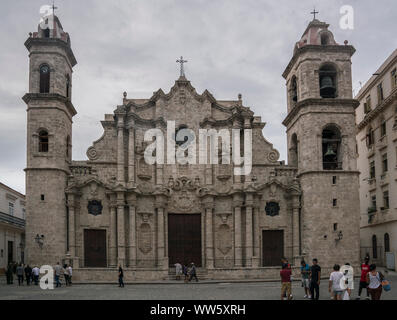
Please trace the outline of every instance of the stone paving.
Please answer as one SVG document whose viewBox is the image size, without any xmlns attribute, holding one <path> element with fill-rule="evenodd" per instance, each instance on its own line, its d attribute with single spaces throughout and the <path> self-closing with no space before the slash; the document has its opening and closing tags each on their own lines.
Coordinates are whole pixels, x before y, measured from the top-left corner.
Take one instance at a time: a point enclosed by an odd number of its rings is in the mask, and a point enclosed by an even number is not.
<svg viewBox="0 0 397 320">
<path fill-rule="evenodd" d="M 16 284 L 10 285 L 6 285 L 3 278 L 0 283 L 0 300 L 29 300 L 33 299 L 46 300 L 63 300 L 67 299 L 74 300 L 95 300 L 99 299 L 122 300 L 190 300 L 194 299 L 201 300 L 278 300 L 280 295 L 280 288 L 281 286 L 279 282 L 223 282 L 205 281 L 197 283 L 190 283 L 186 284 L 182 282 L 168 281 L 154 283 L 140 284 L 128 284 L 123 288 L 119 288 L 117 284 L 92 284 L 88 285 L 80 284 L 76 284 L 71 287 L 63 287 L 52 290 L 43 290 L 36 286 L 27 287 L 26 284 L 20 287 Z M 320 299 L 325 300 L 329 300 L 328 283 L 327 279 L 323 279 L 320 288 Z M 293 283 L 293 291 L 294 299 L 299 300 L 303 300 L 303 291 L 298 280 Z M 382 293 L 382 300 L 397 300 L 397 290 L 393 287 L 391 291 Z M 387 277 L 391 284 L 397 283 L 397 275 L 394 274 Z M 358 292 L 356 287 L 353 294 L 353 300 Z M 358 284 L 357 278 L 354 285 Z"/>
</svg>

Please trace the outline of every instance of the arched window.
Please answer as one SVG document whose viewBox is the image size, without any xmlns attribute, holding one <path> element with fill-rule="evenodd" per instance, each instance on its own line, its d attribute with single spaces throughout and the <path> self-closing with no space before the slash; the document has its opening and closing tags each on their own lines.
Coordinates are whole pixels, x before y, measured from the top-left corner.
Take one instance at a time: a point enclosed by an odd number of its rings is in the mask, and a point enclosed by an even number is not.
<svg viewBox="0 0 397 320">
<path fill-rule="evenodd" d="M 40 93 L 49 93 L 50 85 L 50 69 L 48 65 L 45 64 L 40 67 Z"/>
<path fill-rule="evenodd" d="M 70 77 L 67 73 L 66 78 L 66 97 L 69 98 L 70 96 Z"/>
<path fill-rule="evenodd" d="M 342 165 L 340 153 L 341 137 L 339 129 L 332 125 L 329 125 L 323 130 L 322 135 L 322 145 L 323 167 L 324 170 L 342 170 Z"/>
<path fill-rule="evenodd" d="M 337 87 L 336 85 L 337 81 L 337 77 L 336 79 L 337 74 L 336 69 L 331 65 L 327 64 L 320 68 L 319 73 L 320 97 L 325 98 L 334 98 L 336 97 Z"/>
<path fill-rule="evenodd" d="M 298 98 L 298 92 L 297 79 L 294 75 L 291 81 L 291 98 L 293 102 L 297 102 Z"/>
<path fill-rule="evenodd" d="M 44 130 L 41 130 L 39 134 L 39 152 L 48 152 L 49 148 L 49 141 L 48 132 Z"/>
<path fill-rule="evenodd" d="M 194 137 L 190 129 L 185 125 L 181 125 L 176 131 L 175 134 L 175 141 L 176 145 L 180 146 L 184 144 L 189 141 L 189 142 L 188 146 L 193 140 L 194 142 Z"/>
<path fill-rule="evenodd" d="M 386 252 L 390 252 L 390 238 L 388 233 L 385 233 L 384 236 L 384 251 Z"/>
<path fill-rule="evenodd" d="M 329 43 L 329 37 L 327 33 L 322 33 L 320 37 L 321 37 L 321 45 L 328 45 Z"/>
<path fill-rule="evenodd" d="M 376 235 L 373 235 L 372 238 L 372 251 L 373 259 L 377 259 L 378 257 L 377 243 L 377 239 Z"/>
<path fill-rule="evenodd" d="M 291 138 L 290 153 L 290 163 L 288 163 L 292 166 L 298 166 L 298 144 L 297 135 L 294 133 Z"/>
<path fill-rule="evenodd" d="M 44 38 L 49 38 L 50 36 L 50 30 L 51 29 L 47 28 L 43 30 L 43 34 Z"/>
</svg>

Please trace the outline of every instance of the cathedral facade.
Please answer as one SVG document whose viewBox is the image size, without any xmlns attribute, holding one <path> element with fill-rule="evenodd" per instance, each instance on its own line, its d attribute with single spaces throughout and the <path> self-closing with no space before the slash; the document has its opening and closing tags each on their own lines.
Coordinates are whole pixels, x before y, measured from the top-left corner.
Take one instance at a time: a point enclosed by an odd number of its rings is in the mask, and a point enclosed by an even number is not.
<svg viewBox="0 0 397 320">
<path fill-rule="evenodd" d="M 27 127 L 26 206 L 27 210 L 26 243 L 27 264 L 36 265 L 52 265 L 59 261 L 73 264 L 75 279 L 83 281 L 94 279 L 110 280 L 114 278 L 114 268 L 120 264 L 124 267 L 126 280 L 151 279 L 167 279 L 176 261 L 185 264 L 195 263 L 201 276 L 211 279 L 230 278 L 277 278 L 281 258 L 285 256 L 296 269 L 303 257 L 308 262 L 315 257 L 324 268 L 330 268 L 334 263 L 359 265 L 359 218 L 358 173 L 356 169 L 354 110 L 358 103 L 352 99 L 351 80 L 351 57 L 355 50 L 351 45 L 337 45 L 326 23 L 314 20 L 309 24 L 300 41 L 296 43 L 292 59 L 283 73 L 287 85 L 288 114 L 283 123 L 287 127 L 288 165 L 279 160 L 279 153 L 263 136 L 264 121 L 244 105 L 240 95 L 236 100 L 217 100 L 209 91 L 198 94 L 183 72 L 168 93 L 159 90 L 147 99 L 132 99 L 125 93 L 121 104 L 100 123 L 105 133 L 87 149 L 87 161 L 72 161 L 72 120 L 77 112 L 72 103 L 72 70 L 76 62 L 71 46 L 69 34 L 64 31 L 58 18 L 54 16 L 53 26 L 31 34 L 25 43 L 30 58 L 29 91 L 23 98 L 27 105 Z M 235 175 L 235 170 L 242 164 L 189 164 L 149 163 L 144 159 L 148 144 L 143 135 L 150 129 L 158 129 L 166 135 L 168 121 L 175 122 L 175 135 L 183 128 L 197 135 L 200 129 L 237 130 L 241 132 L 241 154 L 244 153 L 245 130 L 250 130 L 252 138 L 252 171 L 246 175 Z M 177 141 L 174 147 L 182 147 Z M 222 160 L 223 153 L 216 154 Z"/>
</svg>

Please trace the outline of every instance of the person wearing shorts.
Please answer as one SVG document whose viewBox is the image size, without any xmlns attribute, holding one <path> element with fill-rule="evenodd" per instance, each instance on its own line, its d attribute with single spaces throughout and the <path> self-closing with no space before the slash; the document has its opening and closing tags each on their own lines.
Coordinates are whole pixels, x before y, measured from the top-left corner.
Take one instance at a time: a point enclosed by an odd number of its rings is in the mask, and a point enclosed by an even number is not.
<svg viewBox="0 0 397 320">
<path fill-rule="evenodd" d="M 304 297 L 305 298 L 311 299 L 310 290 L 310 282 L 309 277 L 310 271 L 310 267 L 303 259 L 301 262 L 301 270 L 302 282 L 302 286 L 304 289 L 305 294 Z"/>
<path fill-rule="evenodd" d="M 344 275 L 340 270 L 340 266 L 336 263 L 333 268 L 334 271 L 330 274 L 329 285 L 329 292 L 331 293 L 331 297 L 335 300 L 342 300 L 342 293 L 343 295 L 345 289 L 341 288 L 340 282 L 341 284 L 341 280 L 344 276 Z"/>
</svg>

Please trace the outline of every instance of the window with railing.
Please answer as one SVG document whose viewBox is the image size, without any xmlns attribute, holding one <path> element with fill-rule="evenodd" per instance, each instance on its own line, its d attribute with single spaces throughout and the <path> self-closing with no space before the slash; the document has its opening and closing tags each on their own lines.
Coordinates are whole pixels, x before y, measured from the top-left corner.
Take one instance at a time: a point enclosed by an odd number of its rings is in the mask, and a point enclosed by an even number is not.
<svg viewBox="0 0 397 320">
<path fill-rule="evenodd" d="M 397 88 L 397 69 L 395 68 L 394 68 L 391 73 L 391 85 L 392 83 L 391 87 L 393 90 L 396 86 Z"/>
<path fill-rule="evenodd" d="M 9 203 L 9 215 L 13 216 L 14 214 L 14 203 L 10 202 Z"/>
<path fill-rule="evenodd" d="M 389 193 L 388 191 L 384 191 L 383 194 L 383 204 L 384 204 L 383 208 L 385 209 L 389 209 Z"/>
<path fill-rule="evenodd" d="M 379 83 L 377 86 L 378 102 L 379 105 L 384 99 L 383 87 L 382 83 Z"/>
<path fill-rule="evenodd" d="M 376 173 L 375 165 L 375 161 L 371 161 L 370 164 L 370 171 L 369 169 L 370 175 L 370 179 L 375 179 Z"/>
<path fill-rule="evenodd" d="M 382 167 L 383 173 L 386 173 L 388 170 L 388 162 L 387 153 L 383 155 L 382 158 Z"/>
</svg>

